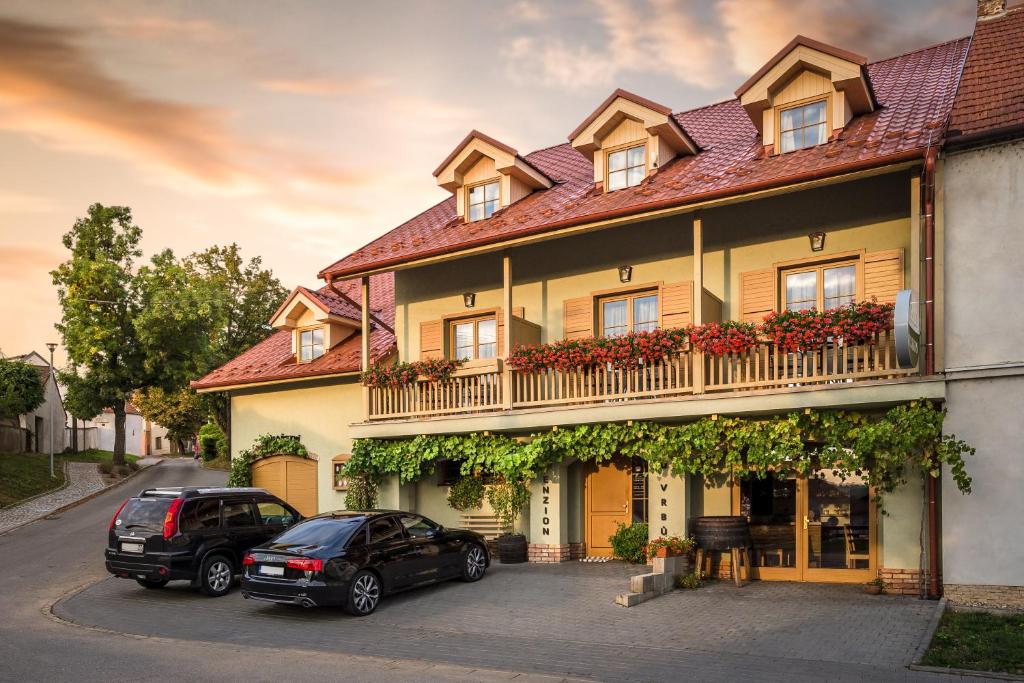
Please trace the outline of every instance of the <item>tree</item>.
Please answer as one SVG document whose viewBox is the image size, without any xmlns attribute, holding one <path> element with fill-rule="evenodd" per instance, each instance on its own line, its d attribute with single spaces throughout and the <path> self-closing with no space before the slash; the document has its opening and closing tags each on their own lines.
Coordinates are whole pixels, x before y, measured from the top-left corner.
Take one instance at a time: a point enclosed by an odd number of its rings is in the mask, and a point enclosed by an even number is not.
<svg viewBox="0 0 1024 683">
<path fill-rule="evenodd" d="M 70 362 L 81 370 L 98 404 L 111 409 L 114 415 L 115 431 L 113 464 L 123 466 L 125 449 L 125 403 L 132 391 L 142 385 L 145 374 L 144 351 L 139 343 L 134 322 L 140 308 L 132 271 L 135 260 L 141 256 L 138 246 L 142 230 L 133 223 L 130 208 L 92 204 L 85 218 L 79 218 L 63 239 L 63 244 L 70 252 L 70 258 L 51 273 L 63 314 L 62 321 L 55 326 L 61 334 Z"/>
<path fill-rule="evenodd" d="M 246 263 L 241 255 L 238 245 L 233 243 L 227 246 L 213 246 L 204 251 L 194 253 L 182 264 L 186 270 L 205 282 L 216 303 L 217 309 L 210 331 L 210 364 L 198 377 L 225 363 L 264 339 L 272 332 L 268 322 L 287 295 L 287 291 L 269 269 L 263 269 L 261 257 L 253 257 Z M 202 395 L 209 411 L 225 434 L 230 434 L 228 397 L 222 393 L 210 393 Z"/>
<path fill-rule="evenodd" d="M 206 405 L 199 395 L 185 386 L 173 391 L 166 391 L 160 387 L 149 387 L 137 391 L 133 396 L 133 404 L 138 408 L 145 418 L 166 428 L 168 433 L 168 437 L 177 441 L 180 452 L 185 452 L 185 440 L 193 438 L 205 422 L 208 413 Z"/>
<path fill-rule="evenodd" d="M 32 365 L 19 361 L 0 359 L 0 418 L 16 418 L 21 415 L 33 411 L 45 401 L 45 389 L 38 372 Z"/>
<path fill-rule="evenodd" d="M 77 453 L 79 449 L 78 438 L 78 420 L 89 420 L 100 414 L 104 406 L 99 398 L 100 391 L 93 387 L 85 377 L 79 373 L 76 367 L 72 366 L 56 373 L 58 380 L 65 388 L 64 403 L 65 410 L 72 416 L 72 450 Z"/>
</svg>

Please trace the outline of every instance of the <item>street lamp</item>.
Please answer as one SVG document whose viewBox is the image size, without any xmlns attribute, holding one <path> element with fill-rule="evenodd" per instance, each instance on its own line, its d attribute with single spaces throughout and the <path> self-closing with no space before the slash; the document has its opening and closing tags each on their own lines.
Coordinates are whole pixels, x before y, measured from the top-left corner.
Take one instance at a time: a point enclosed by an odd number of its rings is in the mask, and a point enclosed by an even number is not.
<svg viewBox="0 0 1024 683">
<path fill-rule="evenodd" d="M 49 401 L 49 447 L 50 477 L 54 478 L 54 433 L 55 427 L 53 413 L 53 401 Z M 50 353 L 50 360 L 49 375 L 55 383 L 54 372 L 53 357 L 57 344 L 55 343 L 47 343 L 46 345 Z"/>
</svg>

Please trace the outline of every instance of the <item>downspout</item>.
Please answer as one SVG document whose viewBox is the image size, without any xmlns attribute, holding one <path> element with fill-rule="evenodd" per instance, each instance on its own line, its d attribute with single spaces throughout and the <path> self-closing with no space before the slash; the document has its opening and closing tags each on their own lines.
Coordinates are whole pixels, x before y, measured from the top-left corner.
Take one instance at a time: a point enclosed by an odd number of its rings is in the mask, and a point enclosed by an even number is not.
<svg viewBox="0 0 1024 683">
<path fill-rule="evenodd" d="M 924 199 L 924 219 L 925 297 L 924 324 L 926 341 L 925 348 L 924 373 L 928 377 L 935 373 L 934 343 L 935 233 L 934 217 L 935 181 L 935 168 L 938 151 L 930 142 L 925 158 L 923 187 Z M 937 500 L 938 492 L 938 477 L 928 474 L 926 482 L 928 533 L 928 567 L 929 571 L 928 594 L 929 599 L 938 599 L 941 595 L 939 557 L 938 544 L 939 540 Z"/>
<path fill-rule="evenodd" d="M 327 281 L 328 287 L 334 294 L 356 308 L 361 310 L 361 304 L 353 299 L 342 291 L 335 285 L 335 281 L 333 276 L 328 276 Z M 372 311 L 368 311 L 369 318 L 379 326 L 391 334 L 395 335 L 394 329 L 378 318 Z"/>
</svg>

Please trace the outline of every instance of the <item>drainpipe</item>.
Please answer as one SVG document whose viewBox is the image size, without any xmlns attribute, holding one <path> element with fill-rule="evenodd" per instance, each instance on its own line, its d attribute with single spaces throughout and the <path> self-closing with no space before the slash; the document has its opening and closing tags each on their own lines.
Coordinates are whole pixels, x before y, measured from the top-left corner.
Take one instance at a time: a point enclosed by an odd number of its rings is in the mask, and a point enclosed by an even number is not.
<svg viewBox="0 0 1024 683">
<path fill-rule="evenodd" d="M 934 214 L 935 180 L 935 167 L 938 149 L 929 144 L 924 166 L 924 179 L 923 183 L 924 201 L 925 312 L 925 350 L 924 373 L 926 377 L 935 374 L 934 344 L 934 335 L 935 237 Z M 928 598 L 938 599 L 942 593 L 939 578 L 939 558 L 938 543 L 939 539 L 937 502 L 938 477 L 929 475 L 926 481 L 928 532 L 928 565 L 929 571 Z"/>
<path fill-rule="evenodd" d="M 333 293 L 351 305 L 358 309 L 362 308 L 361 303 L 357 302 L 337 287 L 333 276 L 328 276 L 327 281 L 328 286 Z M 393 328 L 385 323 L 371 311 L 368 311 L 369 318 L 379 326 L 394 336 L 395 333 Z"/>
</svg>

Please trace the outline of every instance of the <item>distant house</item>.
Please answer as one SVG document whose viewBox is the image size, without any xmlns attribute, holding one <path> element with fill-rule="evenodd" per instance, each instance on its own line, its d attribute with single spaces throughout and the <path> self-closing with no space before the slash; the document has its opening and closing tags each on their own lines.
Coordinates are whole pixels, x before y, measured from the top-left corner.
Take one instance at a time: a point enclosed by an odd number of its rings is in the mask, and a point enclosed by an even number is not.
<svg viewBox="0 0 1024 683">
<path fill-rule="evenodd" d="M 19 416 L 16 424 L 11 424 L 3 431 L 3 450 L 19 452 L 48 452 L 50 447 L 50 437 L 51 425 L 56 425 L 53 440 L 53 449 L 57 454 L 64 450 L 66 443 L 65 425 L 67 419 L 60 390 L 48 361 L 38 353 L 33 351 L 26 354 L 8 357 L 8 360 L 24 362 L 35 368 L 45 389 L 45 400 L 36 410 Z"/>
<path fill-rule="evenodd" d="M 139 456 L 156 455 L 170 455 L 178 452 L 177 444 L 168 437 L 166 428 L 145 418 L 130 401 L 125 403 L 125 450 L 127 454 Z M 94 448 L 113 452 L 115 435 L 113 410 L 106 407 L 101 414 L 90 420 L 84 421 L 81 429 L 80 448 Z"/>
</svg>

